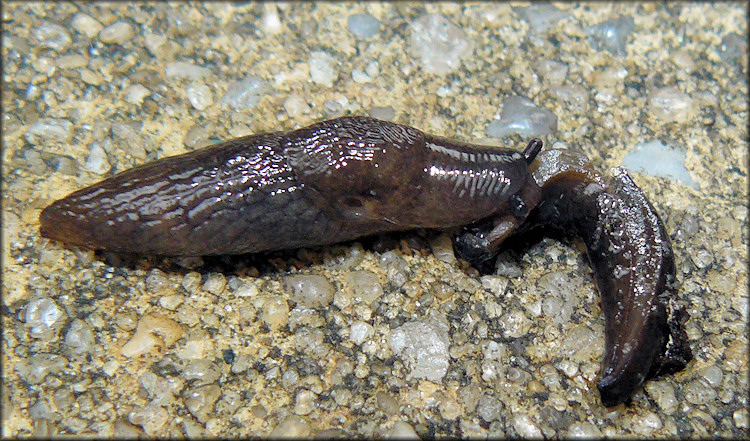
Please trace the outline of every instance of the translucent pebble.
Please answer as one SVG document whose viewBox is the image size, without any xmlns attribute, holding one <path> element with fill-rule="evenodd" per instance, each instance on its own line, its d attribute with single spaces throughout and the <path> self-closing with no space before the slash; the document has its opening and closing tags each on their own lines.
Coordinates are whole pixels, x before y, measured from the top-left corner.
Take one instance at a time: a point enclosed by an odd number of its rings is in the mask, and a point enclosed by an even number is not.
<svg viewBox="0 0 750 441">
<path fill-rule="evenodd" d="M 301 389 L 297 394 L 295 398 L 295 404 L 293 410 L 294 413 L 298 415 L 307 415 L 311 413 L 315 408 L 315 402 L 317 398 L 317 394 L 307 389 Z"/>
<path fill-rule="evenodd" d="M 575 422 L 571 424 L 567 431 L 567 436 L 571 438 L 578 439 L 597 439 L 602 437 L 602 433 L 596 426 L 591 423 L 587 422 Z"/>
<path fill-rule="evenodd" d="M 193 63 L 181 61 L 177 61 L 167 64 L 165 71 L 166 78 L 187 78 L 193 80 L 199 80 L 207 76 L 211 73 L 210 69 L 193 64 Z"/>
<path fill-rule="evenodd" d="M 334 118 L 342 115 L 345 109 L 344 103 L 340 100 L 325 100 L 323 107 L 323 115 L 327 118 Z"/>
<path fill-rule="evenodd" d="M 395 119 L 396 114 L 394 108 L 391 106 L 384 107 L 372 107 L 368 112 L 371 117 L 382 120 L 391 121 Z"/>
<path fill-rule="evenodd" d="M 89 38 L 96 36 L 104 27 L 96 20 L 90 16 L 84 13 L 77 13 L 73 18 L 71 22 L 72 28 Z"/>
<path fill-rule="evenodd" d="M 121 44 L 132 39 L 135 34 L 132 26 L 128 22 L 122 21 L 118 21 L 101 30 L 99 34 L 99 39 L 105 43 L 114 43 Z"/>
<path fill-rule="evenodd" d="M 132 104 L 141 104 L 144 98 L 150 95 L 151 91 L 143 85 L 139 84 L 134 84 L 125 89 L 125 101 Z"/>
<path fill-rule="evenodd" d="M 267 3 L 263 5 L 265 13 L 264 13 L 261 19 L 261 23 L 260 28 L 266 33 L 273 35 L 278 34 L 283 31 L 283 27 L 279 18 L 278 9 L 276 5 L 272 3 Z"/>
<path fill-rule="evenodd" d="M 604 49 L 616 54 L 624 54 L 628 37 L 634 28 L 634 21 L 632 17 L 628 16 L 621 16 L 616 18 L 608 20 L 588 28 L 589 40 L 595 50 Z"/>
<path fill-rule="evenodd" d="M 213 94 L 210 88 L 204 84 L 194 84 L 187 87 L 186 94 L 189 101 L 194 108 L 198 110 L 203 110 L 213 104 Z"/>
<path fill-rule="evenodd" d="M 34 29 L 34 35 L 39 42 L 40 47 L 49 48 L 59 52 L 63 51 L 69 47 L 71 43 L 71 38 L 67 30 L 61 26 L 50 22 L 44 22 L 38 27 Z"/>
<path fill-rule="evenodd" d="M 527 22 L 534 33 L 543 33 L 551 26 L 568 16 L 568 12 L 561 10 L 553 5 L 548 3 L 538 3 L 521 9 L 520 14 L 521 19 Z"/>
<path fill-rule="evenodd" d="M 293 118 L 303 114 L 309 111 L 309 106 L 303 97 L 299 95 L 291 95 L 284 101 L 283 106 L 289 117 Z"/>
<path fill-rule="evenodd" d="M 97 141 L 93 142 L 89 148 L 89 154 L 83 167 L 86 170 L 100 175 L 108 172 L 111 167 L 106 153 L 106 149 L 111 147 L 111 138 L 106 138 L 102 142 Z"/>
<path fill-rule="evenodd" d="M 350 334 L 349 339 L 356 344 L 360 345 L 368 339 L 374 335 L 374 328 L 369 324 L 365 322 L 361 321 L 356 321 L 350 325 Z"/>
<path fill-rule="evenodd" d="M 245 79 L 235 82 L 230 85 L 226 94 L 222 99 L 222 104 L 227 105 L 236 110 L 252 109 L 259 103 L 261 98 L 271 90 L 259 76 L 249 75 Z"/>
<path fill-rule="evenodd" d="M 286 290 L 292 292 L 291 299 L 298 303 L 311 308 L 326 306 L 332 302 L 335 290 L 332 284 L 323 275 L 293 275 L 284 277 L 284 286 Z"/>
<path fill-rule="evenodd" d="M 327 87 L 331 87 L 334 81 L 339 77 L 335 67 L 337 60 L 325 51 L 313 51 L 310 56 L 309 61 L 310 74 L 313 82 Z"/>
<path fill-rule="evenodd" d="M 684 122 L 695 116 L 695 110 L 693 104 L 693 100 L 687 95 L 672 86 L 663 88 L 652 90 L 648 97 L 649 109 L 652 115 L 658 119 L 668 122 Z"/>
<path fill-rule="evenodd" d="M 629 170 L 645 173 L 654 176 L 660 176 L 679 181 L 683 184 L 698 189 L 698 185 L 691 177 L 689 171 L 685 168 L 686 154 L 683 152 L 665 144 L 658 140 L 654 140 L 642 144 L 638 144 L 628 151 L 622 161 L 622 166 Z"/>
<path fill-rule="evenodd" d="M 740 63 L 747 59 L 747 51 L 748 45 L 747 38 L 744 36 L 735 32 L 731 32 L 724 36 L 719 47 L 719 54 L 721 59 L 729 63 Z"/>
<path fill-rule="evenodd" d="M 514 416 L 512 422 L 513 426 L 516 431 L 522 438 L 542 439 L 542 433 L 540 429 L 534 424 L 532 420 L 528 415 L 523 414 L 519 414 Z"/>
<path fill-rule="evenodd" d="M 185 380 L 190 381 L 197 380 L 196 384 L 206 384 L 215 382 L 221 375 L 221 373 L 212 361 L 204 359 L 200 359 L 189 362 L 182 372 L 182 376 Z"/>
<path fill-rule="evenodd" d="M 504 100 L 500 119 L 492 120 L 484 132 L 489 137 L 498 138 L 502 138 L 515 133 L 520 135 L 524 138 L 543 136 L 553 133 L 557 130 L 557 116 L 549 110 L 544 108 L 538 107 L 531 101 L 525 97 L 517 96 L 511 96 Z"/>
<path fill-rule="evenodd" d="M 541 58 L 533 63 L 536 73 L 549 82 L 553 84 L 561 84 L 567 76 L 568 70 L 568 65 L 557 61 L 545 58 Z"/>
<path fill-rule="evenodd" d="M 409 378 L 420 378 L 438 382 L 446 375 L 449 365 L 449 343 L 446 325 L 437 320 L 430 319 L 423 321 L 411 321 L 393 330 L 388 337 L 388 342 L 392 351 L 402 357 L 405 363 L 410 368 Z"/>
<path fill-rule="evenodd" d="M 383 290 L 378 278 L 375 274 L 368 271 L 351 271 L 344 276 L 350 288 L 353 292 L 353 298 L 354 302 L 370 305 L 383 295 Z"/>
<path fill-rule="evenodd" d="M 61 356 L 53 354 L 41 353 L 23 359 L 16 363 L 15 370 L 22 379 L 28 383 L 33 384 L 38 384 L 44 381 L 45 377 L 50 374 L 55 374 L 61 371 L 66 367 L 68 360 Z"/>
<path fill-rule="evenodd" d="M 226 278 L 223 274 L 219 273 L 211 273 L 207 278 L 203 285 L 202 284 L 202 289 L 211 293 L 215 295 L 220 295 L 224 290 L 226 286 L 227 282 Z"/>
<path fill-rule="evenodd" d="M 504 337 L 509 338 L 518 338 L 524 336 L 529 330 L 532 324 L 522 311 L 518 310 L 511 311 L 503 315 L 500 319 L 499 323 Z"/>
<path fill-rule="evenodd" d="M 38 120 L 29 126 L 25 133 L 26 140 L 31 144 L 43 143 L 48 141 L 65 143 L 69 143 L 73 137 L 73 125 L 70 121 L 62 119 L 49 118 Z"/>
<path fill-rule="evenodd" d="M 564 84 L 566 85 L 552 86 L 549 91 L 551 95 L 564 102 L 569 110 L 578 114 L 583 114 L 588 110 L 589 100 L 589 96 L 587 90 L 580 85 L 576 84 Z"/>
<path fill-rule="evenodd" d="M 169 418 L 169 414 L 165 408 L 156 404 L 150 403 L 143 407 L 136 407 L 128 414 L 128 418 L 131 423 L 141 427 L 149 437 L 154 437 L 165 424 Z"/>
<path fill-rule="evenodd" d="M 409 51 L 412 56 L 417 59 L 423 69 L 427 72 L 443 75 L 458 69 L 462 59 L 469 57 L 473 52 L 473 44 L 466 36 L 465 32 L 440 14 L 427 14 L 420 17 L 412 23 L 411 27 Z"/>
<path fill-rule="evenodd" d="M 276 296 L 269 299 L 264 303 L 261 315 L 261 320 L 272 329 L 277 329 L 283 326 L 288 322 L 289 314 L 289 307 L 286 299 L 280 296 Z"/>
<path fill-rule="evenodd" d="M 412 426 L 408 423 L 404 421 L 399 420 L 394 423 L 392 428 L 388 431 L 385 438 L 400 439 L 412 439 L 416 440 L 420 439 L 420 438 Z"/>
<path fill-rule="evenodd" d="M 348 17 L 348 28 L 351 33 L 362 39 L 368 39 L 374 37 L 380 31 L 381 22 L 370 14 L 364 13 L 366 14 L 353 14 Z"/>
<path fill-rule="evenodd" d="M 25 320 L 30 329 L 30 335 L 35 338 L 49 338 L 49 332 L 54 330 L 54 328 L 60 327 L 67 316 L 64 311 L 49 297 L 30 301 L 26 309 Z"/>
<path fill-rule="evenodd" d="M 92 327 L 87 323 L 79 319 L 75 319 L 69 327 L 65 337 L 65 344 L 71 352 L 76 355 L 84 354 L 92 352 L 95 341 Z"/>
<path fill-rule="evenodd" d="M 290 415 L 281 421 L 270 433 L 268 437 L 272 439 L 283 438 L 306 438 L 310 433 L 310 425 L 305 419 L 297 415 Z"/>
</svg>

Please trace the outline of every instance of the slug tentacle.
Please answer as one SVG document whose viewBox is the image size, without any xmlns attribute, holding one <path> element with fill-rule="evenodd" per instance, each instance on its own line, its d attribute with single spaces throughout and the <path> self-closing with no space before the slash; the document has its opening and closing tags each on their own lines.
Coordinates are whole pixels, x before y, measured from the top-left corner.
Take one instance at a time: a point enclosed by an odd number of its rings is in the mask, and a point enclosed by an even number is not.
<svg viewBox="0 0 750 441">
<path fill-rule="evenodd" d="M 558 150 L 542 152 L 542 141 L 534 138 L 522 152 L 457 142 L 425 134 L 411 127 L 364 117 L 346 117 L 318 123 L 298 130 L 248 136 L 137 167 L 73 193 L 45 208 L 40 215 L 41 236 L 78 246 L 122 252 L 183 256 L 250 253 L 330 244 L 377 233 L 422 228 L 448 229 L 469 224 L 482 225 L 478 232 L 462 234 L 456 241 L 456 250 L 474 262 L 490 259 L 508 236 L 546 225 L 582 238 L 587 248 L 601 296 L 606 326 L 606 348 L 598 387 L 604 404 L 610 406 L 626 400 L 650 376 L 682 369 L 691 357 L 683 325 L 688 316 L 673 302 L 675 269 L 670 240 L 655 210 L 624 170 L 616 169 L 606 178 L 591 169 L 585 157 Z"/>
</svg>

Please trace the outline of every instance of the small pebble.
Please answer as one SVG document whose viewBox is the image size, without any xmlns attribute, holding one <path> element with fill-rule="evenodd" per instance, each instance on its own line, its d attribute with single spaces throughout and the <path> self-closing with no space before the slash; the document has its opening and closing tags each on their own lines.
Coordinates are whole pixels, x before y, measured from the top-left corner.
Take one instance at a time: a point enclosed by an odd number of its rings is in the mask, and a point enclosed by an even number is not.
<svg viewBox="0 0 750 441">
<path fill-rule="evenodd" d="M 69 361 L 61 356 L 53 354 L 39 353 L 23 359 L 15 364 L 14 368 L 17 374 L 26 382 L 33 385 L 42 383 L 47 376 L 51 374 L 53 375 L 65 369 Z"/>
<path fill-rule="evenodd" d="M 328 279 L 321 275 L 292 275 L 284 277 L 284 286 L 286 290 L 292 292 L 291 299 L 296 302 L 311 308 L 315 308 L 329 305 L 333 300 L 335 289 Z"/>
<path fill-rule="evenodd" d="M 341 100 L 325 100 L 323 107 L 323 115 L 327 118 L 335 118 L 343 115 L 345 108 L 344 102 Z"/>
<path fill-rule="evenodd" d="M 100 175 L 107 173 L 111 168 L 106 151 L 108 149 L 112 149 L 112 143 L 111 138 L 107 137 L 102 141 L 96 141 L 91 144 L 89 148 L 89 154 L 83 167 L 83 169 Z"/>
<path fill-rule="evenodd" d="M 216 365 L 212 361 L 204 359 L 200 359 L 189 362 L 182 371 L 182 378 L 187 381 L 195 381 L 196 384 L 208 384 L 213 383 L 220 378 L 221 374 Z"/>
<path fill-rule="evenodd" d="M 556 85 L 561 84 L 566 78 L 568 71 L 568 65 L 551 59 L 544 58 L 540 58 L 533 63 L 535 69 L 538 75 L 550 83 Z"/>
<path fill-rule="evenodd" d="M 650 92 L 648 100 L 649 109 L 652 116 L 665 122 L 686 122 L 696 117 L 693 100 L 687 95 L 673 87 L 664 87 L 666 88 L 655 89 Z"/>
<path fill-rule="evenodd" d="M 598 439 L 602 437 L 602 432 L 594 425 L 588 422 L 575 422 L 567 429 L 567 436 L 571 438 L 578 439 Z"/>
<path fill-rule="evenodd" d="M 294 404 L 293 412 L 298 415 L 307 415 L 311 413 L 315 408 L 315 402 L 317 398 L 317 394 L 312 391 L 305 389 L 301 389 L 297 394 L 295 398 L 295 406 Z"/>
<path fill-rule="evenodd" d="M 305 99 L 302 96 L 294 94 L 296 95 L 291 95 L 284 101 L 283 106 L 287 114 L 290 118 L 294 118 L 308 112 L 310 108 Z"/>
<path fill-rule="evenodd" d="M 65 344 L 72 355 L 81 355 L 93 352 L 95 341 L 92 327 L 84 321 L 76 318 L 69 327 L 65 337 Z"/>
<path fill-rule="evenodd" d="M 128 103 L 135 104 L 141 104 L 143 101 L 143 99 L 151 94 L 150 90 L 144 86 L 140 84 L 133 84 L 128 87 L 125 91 L 125 99 Z"/>
<path fill-rule="evenodd" d="M 449 366 L 449 343 L 447 325 L 438 320 L 429 319 L 424 321 L 411 321 L 391 331 L 388 340 L 391 350 L 402 358 L 410 370 L 408 374 L 408 378 L 421 378 L 437 382 L 441 381 L 446 374 Z"/>
<path fill-rule="evenodd" d="M 747 37 L 735 32 L 730 32 L 722 38 L 719 48 L 719 55 L 722 60 L 728 63 L 741 63 L 747 60 L 748 48 L 748 44 Z"/>
<path fill-rule="evenodd" d="M 202 286 L 203 290 L 215 295 L 220 295 L 224 290 L 227 284 L 227 279 L 223 274 L 219 273 L 211 273 L 206 279 Z"/>
<path fill-rule="evenodd" d="M 557 116 L 549 110 L 544 108 L 538 107 L 528 99 L 520 96 L 511 96 L 504 100 L 500 119 L 496 119 L 490 122 L 484 133 L 489 137 L 496 138 L 502 138 L 514 134 L 518 134 L 524 138 L 539 137 L 551 134 L 557 131 Z"/>
<path fill-rule="evenodd" d="M 528 415 L 522 414 L 518 414 L 513 416 L 512 421 L 513 426 L 516 431 L 522 438 L 542 439 L 542 433 L 541 431 Z"/>
<path fill-rule="evenodd" d="M 420 438 L 412 426 L 408 423 L 404 421 L 400 420 L 394 423 L 392 428 L 386 433 L 386 438 L 397 439 L 412 439 L 416 440 L 420 439 Z"/>
<path fill-rule="evenodd" d="M 683 152 L 665 144 L 658 140 L 654 140 L 645 143 L 637 144 L 627 152 L 622 162 L 622 166 L 631 171 L 642 172 L 654 176 L 661 176 L 678 181 L 684 185 L 690 186 L 697 190 L 699 186 L 692 178 L 689 171 L 685 168 L 686 154 Z"/>
<path fill-rule="evenodd" d="M 67 315 L 51 298 L 42 298 L 29 302 L 26 308 L 25 319 L 26 323 L 30 328 L 29 332 L 31 337 L 46 340 L 51 339 L 54 333 L 63 325 Z"/>
<path fill-rule="evenodd" d="M 128 419 L 131 423 L 141 427 L 148 436 L 155 437 L 159 431 L 167 422 L 170 416 L 166 409 L 162 406 L 151 403 L 143 407 L 135 407 L 128 415 Z"/>
<path fill-rule="evenodd" d="M 305 438 L 309 436 L 311 428 L 308 422 L 303 418 L 297 415 L 290 415 L 281 421 L 270 433 L 268 437 L 272 439 L 280 438 L 293 439 Z"/>
<path fill-rule="evenodd" d="M 289 316 L 289 307 L 285 298 L 280 296 L 268 298 L 264 303 L 261 315 L 261 320 L 272 329 L 277 329 L 287 324 Z"/>
<path fill-rule="evenodd" d="M 227 92 L 222 99 L 222 104 L 229 106 L 235 110 L 246 110 L 254 108 L 260 101 L 263 96 L 270 92 L 270 88 L 259 76 L 250 75 L 245 78 L 231 84 L 228 88 Z"/>
<path fill-rule="evenodd" d="M 383 295 L 383 289 L 376 274 L 366 271 L 352 271 L 345 274 L 345 279 L 350 289 L 353 293 L 353 301 L 357 304 L 362 304 L 371 305 Z"/>
<path fill-rule="evenodd" d="M 283 26 L 279 17 L 277 5 L 273 3 L 264 3 L 264 13 L 261 19 L 260 27 L 263 31 L 265 33 L 272 35 L 277 35 L 283 31 Z"/>
<path fill-rule="evenodd" d="M 78 54 L 73 54 L 62 56 L 57 58 L 55 63 L 58 68 L 65 69 L 72 69 L 84 67 L 88 65 L 89 59 L 85 56 Z"/>
<path fill-rule="evenodd" d="M 464 31 L 440 14 L 427 14 L 421 16 L 411 24 L 409 50 L 413 57 L 419 60 L 421 66 L 426 72 L 444 75 L 459 68 L 463 59 L 473 55 L 473 44 L 467 37 Z"/>
<path fill-rule="evenodd" d="M 34 29 L 34 36 L 39 42 L 40 47 L 47 48 L 60 52 L 64 51 L 71 45 L 71 38 L 67 30 L 61 26 L 50 22 L 44 22 L 38 27 Z"/>
<path fill-rule="evenodd" d="M 381 26 L 381 22 L 370 14 L 364 13 L 366 14 L 353 14 L 348 17 L 348 30 L 357 37 L 363 39 L 369 39 L 377 35 Z"/>
<path fill-rule="evenodd" d="M 74 134 L 73 125 L 70 121 L 62 119 L 49 118 L 38 120 L 29 126 L 24 135 L 26 140 L 31 144 L 35 145 L 39 143 L 51 142 L 70 143 Z"/>
<path fill-rule="evenodd" d="M 88 15 L 84 13 L 78 12 L 73 18 L 71 22 L 73 29 L 89 38 L 92 38 L 98 34 L 104 27 L 95 19 Z"/>
<path fill-rule="evenodd" d="M 360 345 L 366 341 L 374 335 L 374 328 L 369 324 L 365 322 L 361 321 L 356 321 L 350 325 L 350 332 L 349 339 L 356 344 Z"/>
<path fill-rule="evenodd" d="M 204 84 L 193 84 L 186 88 L 186 94 L 191 105 L 198 110 L 203 110 L 212 105 L 213 103 L 213 94 L 210 88 Z"/>
<path fill-rule="evenodd" d="M 337 80 L 338 76 L 337 68 L 336 67 L 338 63 L 336 59 L 325 51 L 313 51 L 310 56 L 309 60 L 309 64 L 311 79 L 314 83 L 328 87 L 332 87 L 333 82 Z"/>
<path fill-rule="evenodd" d="M 99 33 L 99 39 L 105 43 L 112 43 L 121 44 L 132 39 L 134 37 L 135 33 L 132 26 L 128 22 L 122 21 L 118 21 L 101 30 Z"/>
<path fill-rule="evenodd" d="M 549 89 L 550 94 L 565 103 L 568 109 L 573 113 L 581 115 L 586 113 L 589 107 L 589 95 L 586 89 L 579 85 L 575 84 L 564 84 L 566 85 L 553 86 Z"/>
<path fill-rule="evenodd" d="M 177 79 L 186 78 L 195 81 L 205 78 L 211 74 L 211 70 L 207 68 L 199 66 L 189 62 L 181 61 L 175 61 L 167 64 L 165 71 L 165 77 L 172 79 Z"/>
<path fill-rule="evenodd" d="M 541 3 L 537 4 L 533 4 L 520 10 L 520 16 L 522 20 L 527 21 L 532 32 L 539 34 L 543 33 L 549 28 L 565 18 L 569 15 L 569 12 L 560 9 L 551 4 L 545 3 Z"/>
<path fill-rule="evenodd" d="M 391 106 L 384 107 L 372 107 L 368 112 L 371 117 L 382 120 L 389 121 L 394 121 L 396 114 L 395 109 Z"/>
<path fill-rule="evenodd" d="M 455 264 L 456 259 L 453 248 L 453 239 L 447 234 L 441 234 L 434 237 L 428 242 L 436 258 L 448 264 Z"/>
<path fill-rule="evenodd" d="M 162 314 L 156 313 L 152 313 L 143 316 L 139 321 L 135 333 L 131 338 L 121 349 L 121 354 L 126 357 L 136 357 L 143 354 L 155 351 L 160 352 L 172 345 L 182 336 L 183 331 L 181 326 L 173 320 Z"/>
<path fill-rule="evenodd" d="M 608 20 L 588 28 L 589 39 L 594 49 L 598 50 L 603 49 L 607 50 L 615 54 L 624 54 L 628 37 L 635 27 L 633 17 L 627 16 L 621 16 L 616 18 Z"/>
</svg>

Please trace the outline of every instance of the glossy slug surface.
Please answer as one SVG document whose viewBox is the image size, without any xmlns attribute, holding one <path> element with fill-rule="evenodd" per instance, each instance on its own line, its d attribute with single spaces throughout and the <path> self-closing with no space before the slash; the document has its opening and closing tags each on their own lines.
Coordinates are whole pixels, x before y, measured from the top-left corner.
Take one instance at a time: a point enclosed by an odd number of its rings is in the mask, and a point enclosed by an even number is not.
<svg viewBox="0 0 750 441">
<path fill-rule="evenodd" d="M 507 201 L 526 185 L 528 161 L 517 151 L 470 146 L 426 135 L 414 128 L 364 117 L 347 117 L 315 124 L 295 131 L 248 136 L 131 169 L 72 194 L 44 209 L 40 216 L 41 235 L 70 244 L 104 250 L 165 255 L 202 255 L 237 254 L 329 244 L 375 233 L 424 227 L 441 228 L 461 225 L 507 210 Z"/>
<path fill-rule="evenodd" d="M 180 256 L 248 253 L 329 244 L 377 233 L 425 227 L 442 229 L 480 223 L 481 230 L 460 235 L 455 248 L 470 262 L 491 258 L 506 238 L 539 227 L 551 227 L 583 240 L 593 267 L 605 317 L 605 352 L 598 387 L 604 405 L 611 406 L 627 400 L 648 377 L 682 369 L 691 357 L 683 325 L 688 316 L 674 303 L 675 267 L 668 234 L 650 203 L 623 170 L 615 169 L 609 177 L 593 172 L 585 157 L 558 150 L 540 152 L 542 141 L 532 140 L 523 152 L 460 143 L 428 135 L 410 127 L 364 117 L 344 117 L 292 131 L 248 136 L 134 168 L 76 192 L 46 207 L 40 215 L 41 235 L 70 244 L 111 251 Z"/>
<path fill-rule="evenodd" d="M 605 317 L 605 350 L 600 377 L 597 384 L 603 403 L 609 407 L 618 404 L 629 398 L 646 378 L 683 369 L 692 357 L 683 325 L 688 315 L 675 303 L 675 265 L 670 239 L 658 214 L 624 169 L 616 168 L 606 178 L 589 168 L 585 157 L 560 150 L 552 150 L 540 154 L 539 162 L 533 168 L 533 176 L 543 191 L 542 201 L 527 221 L 529 227 L 549 226 L 583 240 L 593 267 Z"/>
</svg>

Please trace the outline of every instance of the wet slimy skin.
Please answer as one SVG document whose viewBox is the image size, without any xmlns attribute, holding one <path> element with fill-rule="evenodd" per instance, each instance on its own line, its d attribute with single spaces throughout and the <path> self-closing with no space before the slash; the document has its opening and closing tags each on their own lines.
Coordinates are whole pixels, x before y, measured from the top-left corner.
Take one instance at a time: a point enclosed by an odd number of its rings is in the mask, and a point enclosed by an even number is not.
<svg viewBox="0 0 750 441">
<path fill-rule="evenodd" d="M 683 327 L 687 315 L 673 302 L 675 272 L 670 240 L 658 215 L 624 170 L 616 169 L 607 178 L 590 169 L 585 158 L 559 150 L 541 151 L 542 141 L 532 140 L 523 152 L 461 143 L 429 135 L 411 127 L 365 117 L 346 117 L 318 123 L 298 130 L 248 136 L 139 166 L 76 192 L 46 207 L 39 216 L 42 236 L 76 246 L 121 252 L 178 256 L 236 254 L 325 245 L 379 233 L 420 228 L 448 229 L 481 222 L 489 227 L 460 235 L 455 248 L 469 261 L 492 258 L 505 238 L 539 227 L 557 228 L 583 240 L 594 269 L 605 316 L 605 353 L 598 385 L 603 404 L 612 406 L 627 400 L 646 378 L 682 369 L 691 358 Z"/>
</svg>

